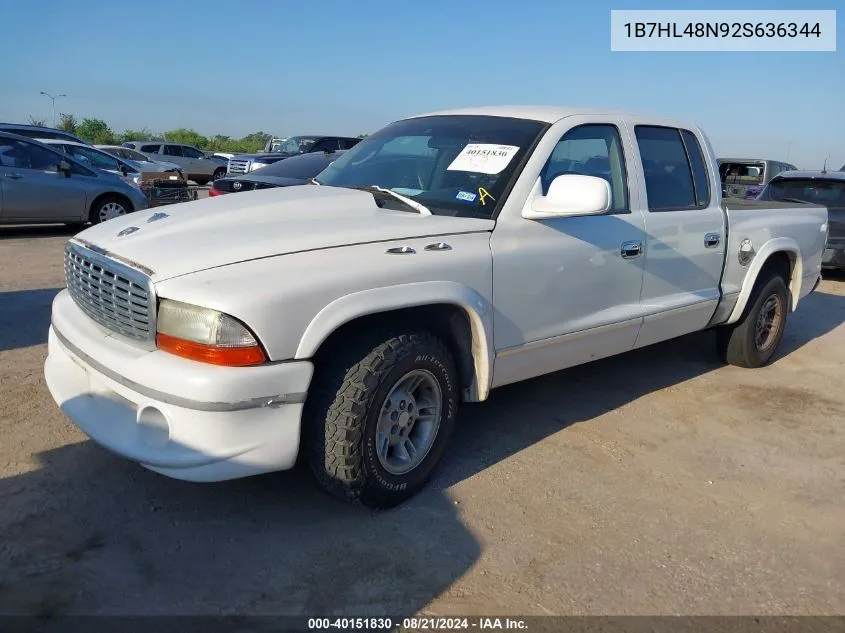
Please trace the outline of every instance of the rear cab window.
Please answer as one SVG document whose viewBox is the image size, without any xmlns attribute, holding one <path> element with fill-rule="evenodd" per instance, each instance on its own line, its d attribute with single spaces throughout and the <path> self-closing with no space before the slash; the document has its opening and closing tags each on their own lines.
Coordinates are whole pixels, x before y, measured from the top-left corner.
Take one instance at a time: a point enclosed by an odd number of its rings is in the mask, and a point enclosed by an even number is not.
<svg viewBox="0 0 845 633">
<path fill-rule="evenodd" d="M 761 161 L 732 161 L 728 162 L 722 162 L 719 167 L 720 178 L 723 183 L 740 184 L 751 184 L 758 185 L 763 184 L 765 176 L 765 163 Z"/>
</svg>

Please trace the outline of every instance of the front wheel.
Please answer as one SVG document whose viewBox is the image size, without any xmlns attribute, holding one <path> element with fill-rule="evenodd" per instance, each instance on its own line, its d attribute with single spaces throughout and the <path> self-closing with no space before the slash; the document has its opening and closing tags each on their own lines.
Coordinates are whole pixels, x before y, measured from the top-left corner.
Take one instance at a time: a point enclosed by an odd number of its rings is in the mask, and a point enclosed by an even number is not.
<svg viewBox="0 0 845 633">
<path fill-rule="evenodd" d="M 459 389 L 454 361 L 447 347 L 429 332 L 401 332 L 374 344 L 363 344 L 339 357 L 323 358 L 324 365 L 316 368 L 314 392 L 306 405 L 303 419 L 304 443 L 311 469 L 322 486 L 335 495 L 372 508 L 384 509 L 395 506 L 412 496 L 425 485 L 440 459 L 455 423 Z"/>
<path fill-rule="evenodd" d="M 92 206 L 89 219 L 92 224 L 97 224 L 125 215 L 133 210 L 130 204 L 124 198 L 115 195 L 113 196 L 106 196 L 100 199 Z"/>
<path fill-rule="evenodd" d="M 759 281 L 740 320 L 734 325 L 724 326 L 717 331 L 717 344 L 719 353 L 723 360 L 730 364 L 746 368 L 758 368 L 768 363 L 776 352 L 784 334 L 789 308 L 789 295 L 784 278 L 776 273 Z"/>
<path fill-rule="evenodd" d="M 227 169 L 222 167 L 217 169 L 216 169 L 213 174 L 212 181 L 217 180 L 225 177 L 227 173 Z"/>
</svg>

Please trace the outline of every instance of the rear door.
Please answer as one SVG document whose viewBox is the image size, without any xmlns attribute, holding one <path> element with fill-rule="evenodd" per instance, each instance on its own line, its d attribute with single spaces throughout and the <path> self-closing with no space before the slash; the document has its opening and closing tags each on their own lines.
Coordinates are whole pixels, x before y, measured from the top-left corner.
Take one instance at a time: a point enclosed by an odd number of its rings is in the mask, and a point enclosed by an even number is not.
<svg viewBox="0 0 845 633">
<path fill-rule="evenodd" d="M 64 158 L 61 154 L 32 143 L 0 138 L 0 180 L 3 198 L 1 213 L 4 222 L 53 221 L 59 222 L 63 221 L 80 220 L 87 217 L 87 178 L 79 167 L 69 178 L 58 172 L 57 165 Z"/>
<path fill-rule="evenodd" d="M 704 328 L 714 313 L 720 299 L 720 283 L 725 253 L 725 219 L 717 189 L 720 185 L 718 173 L 707 159 L 709 149 L 705 137 L 697 130 L 652 125 L 632 119 L 630 123 L 637 146 L 638 177 L 645 195 L 640 209 L 645 215 L 645 266 L 641 298 L 644 321 L 635 346 L 640 347 Z"/>
</svg>

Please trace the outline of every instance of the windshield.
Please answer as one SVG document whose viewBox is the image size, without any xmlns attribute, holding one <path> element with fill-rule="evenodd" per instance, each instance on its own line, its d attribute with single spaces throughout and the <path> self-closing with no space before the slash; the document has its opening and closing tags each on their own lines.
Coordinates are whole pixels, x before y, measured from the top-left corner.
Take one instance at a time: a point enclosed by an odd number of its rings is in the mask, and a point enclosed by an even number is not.
<svg viewBox="0 0 845 633">
<path fill-rule="evenodd" d="M 786 178 L 773 180 L 760 196 L 759 200 L 784 201 L 791 201 L 795 200 L 832 207 L 845 207 L 845 180 L 797 179 Z"/>
<path fill-rule="evenodd" d="M 298 179 L 306 181 L 320 173 L 324 169 L 343 152 L 339 151 L 334 154 L 328 155 L 320 152 L 291 157 L 261 168 L 260 175 Z"/>
<path fill-rule="evenodd" d="M 142 154 L 133 150 L 125 149 L 123 152 L 123 156 L 128 159 L 139 162 L 149 162 L 150 160 L 149 158 Z"/>
<path fill-rule="evenodd" d="M 376 185 L 406 196 L 427 207 L 435 214 L 491 217 L 507 186 L 529 149 L 548 125 L 542 122 L 491 116 L 453 115 L 416 118 L 394 123 L 368 137 L 346 152 L 316 177 L 319 184 L 342 187 L 365 187 Z"/>
<path fill-rule="evenodd" d="M 119 170 L 120 164 L 116 158 L 105 152 L 88 147 L 77 146 L 73 145 L 64 145 L 63 148 L 66 152 L 87 166 L 93 166 L 100 169 L 116 171 Z"/>
<path fill-rule="evenodd" d="M 299 137 L 292 137 L 282 142 L 272 150 L 275 153 L 281 153 L 296 154 L 307 153 L 311 149 L 318 139 L 317 137 L 297 136 Z"/>
</svg>

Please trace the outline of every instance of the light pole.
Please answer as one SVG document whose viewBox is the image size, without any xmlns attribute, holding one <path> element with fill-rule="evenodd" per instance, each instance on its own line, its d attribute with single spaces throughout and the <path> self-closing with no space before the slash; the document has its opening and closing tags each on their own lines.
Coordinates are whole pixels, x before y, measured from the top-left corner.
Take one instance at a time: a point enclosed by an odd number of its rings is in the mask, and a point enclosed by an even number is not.
<svg viewBox="0 0 845 633">
<path fill-rule="evenodd" d="M 52 104 L 53 118 L 53 128 L 56 124 L 56 118 L 55 103 L 56 99 L 67 96 L 66 94 L 62 94 L 54 96 L 46 92 L 42 91 L 39 93 L 46 96 L 51 99 Z"/>
</svg>

